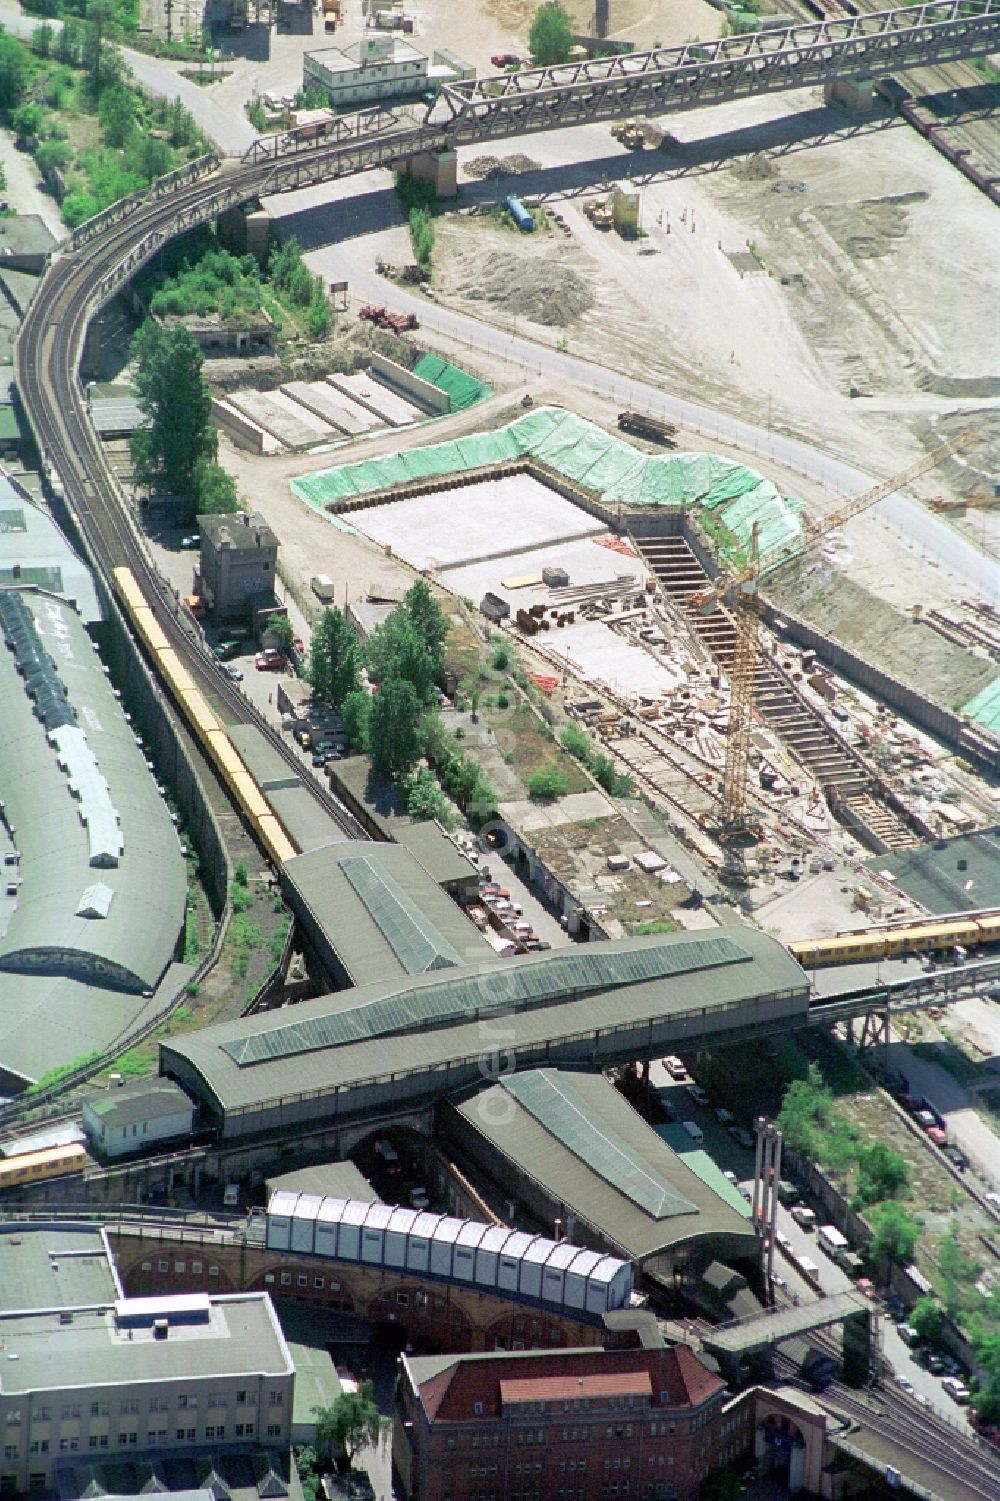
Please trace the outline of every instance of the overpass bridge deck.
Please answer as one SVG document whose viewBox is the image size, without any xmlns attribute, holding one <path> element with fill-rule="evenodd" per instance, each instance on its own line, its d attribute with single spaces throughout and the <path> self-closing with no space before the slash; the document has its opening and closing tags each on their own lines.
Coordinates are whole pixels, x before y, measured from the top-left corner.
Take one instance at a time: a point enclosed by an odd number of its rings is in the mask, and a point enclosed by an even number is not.
<svg viewBox="0 0 1000 1501">
<path fill-rule="evenodd" d="M 747 1354 L 784 1341 L 812 1330 L 824 1328 L 842 1321 L 853 1314 L 870 1313 L 872 1305 L 861 1293 L 851 1290 L 815 1301 L 769 1311 L 746 1320 L 708 1330 L 700 1337 L 704 1348 L 713 1353 L 732 1355 Z"/>
</svg>

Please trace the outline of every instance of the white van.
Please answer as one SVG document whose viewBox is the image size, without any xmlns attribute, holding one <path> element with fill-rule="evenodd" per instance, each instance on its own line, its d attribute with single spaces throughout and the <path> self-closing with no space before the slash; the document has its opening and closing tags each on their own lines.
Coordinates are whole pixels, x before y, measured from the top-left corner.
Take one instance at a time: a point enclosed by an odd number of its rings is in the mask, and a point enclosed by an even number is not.
<svg viewBox="0 0 1000 1501">
<path fill-rule="evenodd" d="M 704 1139 L 704 1134 L 700 1126 L 696 1123 L 689 1120 L 682 1121 L 683 1128 L 696 1143 L 701 1144 Z"/>
<path fill-rule="evenodd" d="M 803 1230 L 810 1231 L 816 1227 L 816 1217 L 814 1211 L 806 1205 L 795 1205 L 790 1212 L 791 1217 Z"/>
</svg>

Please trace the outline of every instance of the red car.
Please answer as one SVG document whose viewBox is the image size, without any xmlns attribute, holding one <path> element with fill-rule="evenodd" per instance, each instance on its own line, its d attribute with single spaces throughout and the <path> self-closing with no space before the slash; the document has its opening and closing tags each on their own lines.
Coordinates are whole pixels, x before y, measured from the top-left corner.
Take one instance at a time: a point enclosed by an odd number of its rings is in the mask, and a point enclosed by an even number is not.
<svg viewBox="0 0 1000 1501">
<path fill-rule="evenodd" d="M 519 65 L 521 60 L 519 56 L 511 53 L 499 53 L 491 55 L 491 64 L 497 68 L 505 68 Z"/>
<path fill-rule="evenodd" d="M 259 652 L 255 658 L 255 667 L 261 671 L 279 671 L 284 669 L 286 665 L 285 659 L 282 653 L 273 648 L 269 648 Z"/>
</svg>

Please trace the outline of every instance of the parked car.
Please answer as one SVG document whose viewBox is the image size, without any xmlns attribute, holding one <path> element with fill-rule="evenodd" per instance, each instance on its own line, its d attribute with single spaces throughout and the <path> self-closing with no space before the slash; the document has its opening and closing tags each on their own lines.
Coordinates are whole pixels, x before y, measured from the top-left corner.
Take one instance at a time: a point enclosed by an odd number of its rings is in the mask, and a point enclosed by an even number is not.
<svg viewBox="0 0 1000 1501">
<path fill-rule="evenodd" d="M 409 1196 L 411 1207 L 420 1210 L 425 1210 L 429 1208 L 430 1200 L 426 1189 L 420 1185 L 412 1189 Z"/>
<path fill-rule="evenodd" d="M 904 1373 L 897 1373 L 894 1379 L 897 1385 L 905 1392 L 912 1393 L 914 1389 L 911 1381 Z"/>
<path fill-rule="evenodd" d="M 663 1065 L 672 1079 L 682 1081 L 687 1078 L 687 1070 L 682 1060 L 675 1055 L 669 1055 L 663 1059 Z"/>
<path fill-rule="evenodd" d="M 724 1126 L 729 1126 L 735 1122 L 735 1117 L 732 1112 L 724 1107 L 720 1107 L 716 1109 L 715 1114 L 717 1121 Z"/>
<path fill-rule="evenodd" d="M 753 1147 L 754 1143 L 754 1139 L 751 1133 L 745 1128 L 741 1126 L 735 1125 L 727 1128 L 731 1136 L 740 1146 L 748 1149 Z"/>
<path fill-rule="evenodd" d="M 700 1086 L 696 1084 L 689 1084 L 686 1089 L 686 1093 L 693 1103 L 698 1106 L 703 1107 L 707 1105 L 709 1101 L 708 1093 Z"/>
<path fill-rule="evenodd" d="M 183 535 L 180 541 L 180 547 L 183 549 L 191 550 L 200 548 L 201 542 L 200 534 Z"/>
<path fill-rule="evenodd" d="M 497 68 L 502 68 L 518 66 L 521 60 L 519 56 L 515 54 L 506 52 L 499 52 L 491 56 L 491 65 Z"/>
<path fill-rule="evenodd" d="M 223 670 L 230 679 L 234 681 L 242 681 L 244 676 L 243 670 L 234 664 L 229 663 L 224 666 Z"/>
<path fill-rule="evenodd" d="M 907 1323 L 903 1323 L 898 1326 L 898 1332 L 901 1338 L 908 1346 L 912 1347 L 918 1344 L 920 1340 L 920 1336 L 916 1329 Z"/>
<path fill-rule="evenodd" d="M 255 660 L 255 667 L 261 671 L 282 671 L 286 665 L 285 658 L 282 653 L 273 648 L 267 648 L 256 655 Z"/>
<path fill-rule="evenodd" d="M 952 1376 L 942 1377 L 941 1386 L 957 1405 L 967 1405 L 970 1399 L 970 1392 L 967 1386 L 959 1378 Z"/>
</svg>

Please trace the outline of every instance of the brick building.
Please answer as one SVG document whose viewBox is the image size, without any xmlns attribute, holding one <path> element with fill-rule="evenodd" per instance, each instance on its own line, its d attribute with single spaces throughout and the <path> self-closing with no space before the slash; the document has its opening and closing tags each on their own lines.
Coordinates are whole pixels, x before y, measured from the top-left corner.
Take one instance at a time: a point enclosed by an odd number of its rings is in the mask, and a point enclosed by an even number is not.
<svg viewBox="0 0 1000 1501">
<path fill-rule="evenodd" d="M 666 1349 L 580 1350 L 402 1358 L 397 1389 L 393 1460 L 406 1501 L 603 1501 L 607 1498 L 663 1498 L 670 1501 L 693 1501 L 708 1470 L 751 1451 L 751 1404 L 728 1393 L 724 1382 L 685 1345 Z"/>
</svg>

